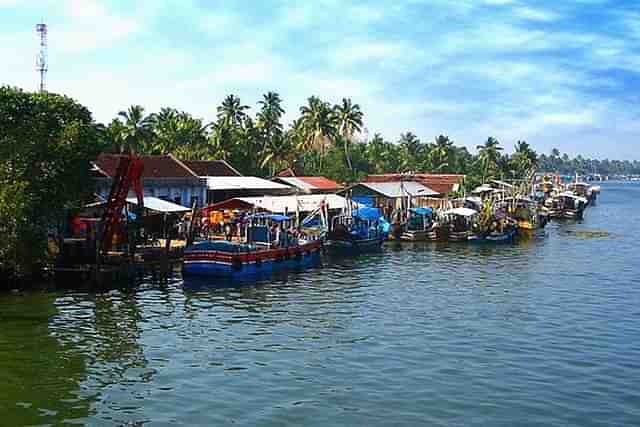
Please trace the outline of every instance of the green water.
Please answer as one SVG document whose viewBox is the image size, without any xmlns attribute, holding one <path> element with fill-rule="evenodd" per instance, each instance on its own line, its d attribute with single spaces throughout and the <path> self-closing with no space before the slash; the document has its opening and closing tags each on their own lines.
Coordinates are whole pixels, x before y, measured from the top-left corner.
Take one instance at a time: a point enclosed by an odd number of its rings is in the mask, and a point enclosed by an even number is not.
<svg viewBox="0 0 640 427">
<path fill-rule="evenodd" d="M 497 247 L 435 244 L 387 245 L 381 253 L 350 260 L 327 261 L 322 268 L 275 278 L 250 286 L 219 288 L 216 283 L 184 283 L 178 273 L 166 284 L 145 280 L 137 289 L 92 293 L 75 291 L 0 293 L 0 425 L 253 425 L 270 426 L 293 425 L 501 425 L 640 426 L 640 255 L 636 238 L 640 229 L 640 185 L 610 183 L 604 186 L 600 203 L 587 212 L 584 223 L 551 223 L 545 239 Z"/>
</svg>

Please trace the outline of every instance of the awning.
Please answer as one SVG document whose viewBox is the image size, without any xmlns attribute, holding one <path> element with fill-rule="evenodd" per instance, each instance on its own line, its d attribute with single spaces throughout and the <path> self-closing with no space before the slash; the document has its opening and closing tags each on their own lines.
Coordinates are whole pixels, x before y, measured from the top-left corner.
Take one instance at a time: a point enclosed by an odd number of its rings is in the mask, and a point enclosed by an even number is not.
<svg viewBox="0 0 640 427">
<path fill-rule="evenodd" d="M 374 221 L 379 220 L 382 216 L 382 214 L 378 208 L 362 207 L 354 210 L 353 213 L 354 217 L 364 220 Z"/>
<path fill-rule="evenodd" d="M 163 213 L 178 213 L 187 212 L 191 210 L 191 209 L 184 207 L 180 205 L 163 200 L 155 197 L 149 196 L 145 196 L 143 200 L 144 208 L 155 211 Z M 129 203 L 137 205 L 137 198 L 128 198 L 125 200 Z"/>
</svg>

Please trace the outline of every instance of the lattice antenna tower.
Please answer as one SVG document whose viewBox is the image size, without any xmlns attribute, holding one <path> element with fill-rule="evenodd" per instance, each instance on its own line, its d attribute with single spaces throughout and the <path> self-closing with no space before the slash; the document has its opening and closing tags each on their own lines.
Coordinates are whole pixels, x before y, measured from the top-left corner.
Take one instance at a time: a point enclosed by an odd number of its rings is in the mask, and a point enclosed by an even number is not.
<svg viewBox="0 0 640 427">
<path fill-rule="evenodd" d="M 45 91 L 45 80 L 46 74 L 48 70 L 47 55 L 47 36 L 48 28 L 46 24 L 42 23 L 36 25 L 36 31 L 40 37 L 40 50 L 37 56 L 36 61 L 36 69 L 40 75 L 40 90 L 41 92 Z"/>
</svg>

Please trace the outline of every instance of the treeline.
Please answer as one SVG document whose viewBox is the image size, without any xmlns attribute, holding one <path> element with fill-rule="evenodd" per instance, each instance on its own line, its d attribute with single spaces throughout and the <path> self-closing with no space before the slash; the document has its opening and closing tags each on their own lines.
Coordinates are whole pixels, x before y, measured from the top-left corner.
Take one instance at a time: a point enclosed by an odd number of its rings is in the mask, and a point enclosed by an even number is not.
<svg viewBox="0 0 640 427">
<path fill-rule="evenodd" d="M 558 149 L 553 149 L 549 155 L 541 154 L 538 160 L 540 171 L 557 172 L 566 175 L 573 175 L 577 173 L 581 175 L 599 174 L 604 176 L 627 175 L 640 175 L 640 161 L 618 160 L 610 160 L 586 159 L 579 155 L 574 158 L 570 158 L 566 153 L 561 155 Z"/>
<path fill-rule="evenodd" d="M 284 112 L 281 98 L 277 93 L 268 92 L 258 103 L 255 113 L 236 96 L 229 94 L 218 108 L 215 120 L 210 123 L 171 108 L 163 108 L 158 113 L 146 114 L 142 106 L 135 105 L 120 113 L 105 129 L 108 142 L 113 151 L 122 151 L 129 147 L 142 154 L 160 154 L 171 153 L 182 159 L 225 159 L 245 174 L 268 177 L 286 168 L 291 168 L 299 175 L 324 175 L 342 182 L 352 182 L 367 174 L 423 172 L 466 174 L 473 185 L 489 178 L 522 179 L 537 166 L 538 156 L 527 142 L 516 141 L 514 154 L 506 155 L 499 141 L 491 137 L 477 147 L 477 154 L 470 153 L 466 147 L 456 144 L 447 136 L 441 135 L 428 142 L 424 142 L 411 132 L 403 133 L 396 142 L 387 141 L 377 133 L 367 142 L 359 138 L 363 127 L 364 115 L 359 105 L 346 98 L 335 106 L 313 95 L 299 110 L 299 115 L 287 129 L 282 122 Z"/>
</svg>

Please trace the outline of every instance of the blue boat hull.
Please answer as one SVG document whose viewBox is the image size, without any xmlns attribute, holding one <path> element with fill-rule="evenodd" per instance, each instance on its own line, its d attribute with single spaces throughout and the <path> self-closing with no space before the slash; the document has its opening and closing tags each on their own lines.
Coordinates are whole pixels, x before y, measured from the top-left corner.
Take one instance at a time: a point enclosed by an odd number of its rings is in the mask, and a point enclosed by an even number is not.
<svg viewBox="0 0 640 427">
<path fill-rule="evenodd" d="M 376 251 L 380 249 L 384 240 L 382 236 L 376 238 L 368 239 L 340 240 L 327 240 L 324 245 L 325 251 L 331 255 L 358 255 L 364 253 Z"/>
</svg>

